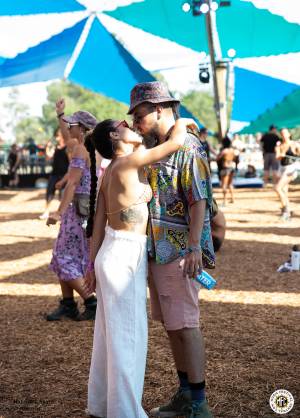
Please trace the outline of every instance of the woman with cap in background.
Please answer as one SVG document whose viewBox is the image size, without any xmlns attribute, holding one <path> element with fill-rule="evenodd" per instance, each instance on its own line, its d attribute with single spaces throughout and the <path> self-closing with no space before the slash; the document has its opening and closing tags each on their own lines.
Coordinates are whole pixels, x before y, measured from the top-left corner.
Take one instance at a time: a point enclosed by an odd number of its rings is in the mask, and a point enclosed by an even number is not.
<svg viewBox="0 0 300 418">
<path fill-rule="evenodd" d="M 69 135 L 70 141 L 74 141 L 74 146 L 66 180 L 66 187 L 61 202 L 57 211 L 50 214 L 47 221 L 47 225 L 55 224 L 59 221 L 61 222 L 58 236 L 54 246 L 50 269 L 56 273 L 60 283 L 62 295 L 58 308 L 46 316 L 47 321 L 55 321 L 65 317 L 75 320 L 85 320 L 94 319 L 96 310 L 97 301 L 95 296 L 91 293 L 86 291 L 83 285 L 84 277 L 88 262 L 88 247 L 86 235 L 83 225 L 88 216 L 86 203 L 89 198 L 91 177 L 90 172 L 90 159 L 84 143 L 87 132 L 95 127 L 97 123 L 96 118 L 88 112 L 79 111 L 69 116 L 64 115 L 65 102 L 62 98 L 55 104 L 60 127 L 64 136 Z M 81 315 L 74 300 L 74 290 L 84 299 L 85 310 Z"/>
</svg>

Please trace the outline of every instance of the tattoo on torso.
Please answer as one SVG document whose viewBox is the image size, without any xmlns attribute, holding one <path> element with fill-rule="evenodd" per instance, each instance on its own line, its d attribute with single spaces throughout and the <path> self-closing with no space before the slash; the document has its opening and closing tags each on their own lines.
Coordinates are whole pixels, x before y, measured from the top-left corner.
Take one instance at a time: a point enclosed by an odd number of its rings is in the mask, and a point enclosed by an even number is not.
<svg viewBox="0 0 300 418">
<path fill-rule="evenodd" d="M 127 208 L 129 209 L 125 209 L 120 212 L 120 220 L 123 222 L 131 224 L 135 224 L 142 223 L 144 219 L 143 214 L 140 210 L 132 208 Z"/>
</svg>

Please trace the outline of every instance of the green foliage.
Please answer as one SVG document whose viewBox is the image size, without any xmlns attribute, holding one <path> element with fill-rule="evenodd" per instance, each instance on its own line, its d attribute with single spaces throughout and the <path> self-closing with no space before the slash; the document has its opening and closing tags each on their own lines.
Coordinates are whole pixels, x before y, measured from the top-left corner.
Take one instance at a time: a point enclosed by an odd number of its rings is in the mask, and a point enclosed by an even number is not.
<svg viewBox="0 0 300 418">
<path fill-rule="evenodd" d="M 195 91 L 190 91 L 185 95 L 181 97 L 181 102 L 188 110 L 192 112 L 194 116 L 198 118 L 201 123 L 207 128 L 212 131 L 217 131 L 217 127 L 216 116 L 214 109 L 214 100 L 212 96 L 207 92 Z"/>
<path fill-rule="evenodd" d="M 43 127 L 42 119 L 38 117 L 28 117 L 23 119 L 16 125 L 15 131 L 16 139 L 18 143 L 22 142 L 23 144 L 29 137 L 33 138 L 36 143 L 41 144 L 46 143 L 48 139 L 47 133 Z"/>
<path fill-rule="evenodd" d="M 66 106 L 65 113 L 70 114 L 80 110 L 85 110 L 91 113 L 100 121 L 108 118 L 115 119 L 124 119 L 128 110 L 128 106 L 115 100 L 111 99 L 99 94 L 94 93 L 84 88 L 69 82 L 63 81 L 59 81 L 49 85 L 47 89 L 48 93 L 47 102 L 43 107 L 44 130 L 53 132 L 57 126 L 57 121 L 55 109 L 56 100 L 62 97 L 66 99 Z"/>
</svg>

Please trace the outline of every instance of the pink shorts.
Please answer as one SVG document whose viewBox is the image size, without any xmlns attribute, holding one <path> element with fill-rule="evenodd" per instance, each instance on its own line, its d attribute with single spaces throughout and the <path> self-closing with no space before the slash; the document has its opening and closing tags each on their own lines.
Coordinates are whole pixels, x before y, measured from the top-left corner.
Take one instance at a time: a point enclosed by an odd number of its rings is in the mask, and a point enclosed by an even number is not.
<svg viewBox="0 0 300 418">
<path fill-rule="evenodd" d="M 199 327 L 199 319 L 200 313 L 198 296 L 200 285 L 194 280 L 183 277 L 182 270 L 179 266 L 181 258 L 167 264 L 158 264 L 153 261 L 149 262 L 149 284 L 151 307 L 151 316 L 153 320 L 161 321 L 167 330 L 177 330 L 185 328 L 195 328 Z"/>
</svg>

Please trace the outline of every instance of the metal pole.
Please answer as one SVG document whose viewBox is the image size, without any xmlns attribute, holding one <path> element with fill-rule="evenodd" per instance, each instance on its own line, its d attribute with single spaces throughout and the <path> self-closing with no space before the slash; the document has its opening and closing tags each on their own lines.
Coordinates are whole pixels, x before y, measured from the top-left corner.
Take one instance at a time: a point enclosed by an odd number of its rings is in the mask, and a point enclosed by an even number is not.
<svg viewBox="0 0 300 418">
<path fill-rule="evenodd" d="M 220 101 L 218 85 L 216 71 L 215 48 L 214 41 L 212 24 L 211 9 L 211 0 L 206 0 L 210 10 L 206 14 L 206 27 L 208 39 L 208 44 L 211 64 L 211 68 L 213 81 L 214 95 L 214 101 L 216 114 L 217 118 L 218 132 L 218 137 L 221 142 L 223 136 L 221 120 L 220 115 Z"/>
</svg>

